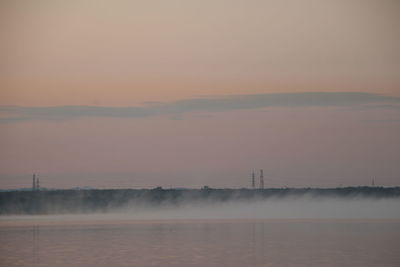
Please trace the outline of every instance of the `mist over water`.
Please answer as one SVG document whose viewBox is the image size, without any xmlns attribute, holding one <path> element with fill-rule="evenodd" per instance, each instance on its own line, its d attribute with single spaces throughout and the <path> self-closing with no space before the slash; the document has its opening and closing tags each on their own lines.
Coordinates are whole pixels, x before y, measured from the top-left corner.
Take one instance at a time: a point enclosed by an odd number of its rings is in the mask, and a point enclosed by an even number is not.
<svg viewBox="0 0 400 267">
<path fill-rule="evenodd" d="M 0 266 L 183 266 L 356 266 L 400 266 L 400 257 L 397 250 L 400 245 L 400 198 L 388 198 L 354 197 L 350 198 L 318 197 L 305 195 L 300 197 L 273 197 L 265 199 L 234 199 L 227 201 L 206 200 L 202 201 L 173 203 L 169 201 L 157 205 L 130 203 L 101 213 L 88 211 L 80 214 L 13 215 L 0 216 Z"/>
<path fill-rule="evenodd" d="M 20 224 L 31 223 L 41 224 L 54 223 L 79 223 L 88 222 L 95 223 L 119 221 L 123 220 L 131 222 L 145 220 L 222 220 L 248 219 L 250 220 L 257 219 L 400 219 L 400 198 L 371 198 L 367 197 L 351 198 L 323 198 L 303 196 L 304 197 L 290 197 L 272 198 L 260 200 L 234 200 L 223 202 L 218 201 L 184 202 L 178 205 L 169 203 L 154 206 L 149 204 L 135 205 L 128 204 L 122 207 L 108 210 L 107 212 L 97 213 L 90 212 L 77 214 L 27 215 L 0 216 L 0 225 Z"/>
<path fill-rule="evenodd" d="M 328 198 L 292 198 L 278 198 L 263 200 L 241 201 L 234 200 L 227 202 L 184 204 L 177 206 L 167 205 L 155 208 L 150 207 L 137 209 L 127 207 L 127 208 L 115 211 L 114 215 L 129 216 L 133 218 L 144 219 L 244 219 L 248 218 L 253 219 L 284 219 L 331 218 L 400 218 L 400 199 L 382 199 L 362 198 L 350 199 Z"/>
</svg>

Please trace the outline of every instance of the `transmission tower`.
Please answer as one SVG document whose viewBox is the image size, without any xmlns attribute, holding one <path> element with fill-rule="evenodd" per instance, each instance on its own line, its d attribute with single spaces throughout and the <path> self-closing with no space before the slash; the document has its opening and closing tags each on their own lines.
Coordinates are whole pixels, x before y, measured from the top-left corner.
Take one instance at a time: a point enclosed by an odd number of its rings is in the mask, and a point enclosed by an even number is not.
<svg viewBox="0 0 400 267">
<path fill-rule="evenodd" d="M 36 176 L 34 173 L 33 175 L 32 190 L 33 191 L 37 190 L 36 189 Z"/>
</svg>

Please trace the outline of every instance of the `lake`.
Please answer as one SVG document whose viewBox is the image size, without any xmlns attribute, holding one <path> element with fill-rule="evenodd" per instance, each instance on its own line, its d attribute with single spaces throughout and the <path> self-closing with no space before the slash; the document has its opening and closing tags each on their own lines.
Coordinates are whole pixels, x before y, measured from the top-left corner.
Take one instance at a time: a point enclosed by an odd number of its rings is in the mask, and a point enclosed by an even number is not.
<svg viewBox="0 0 400 267">
<path fill-rule="evenodd" d="M 204 266 L 400 266 L 400 230 L 399 199 L 389 201 L 366 203 L 364 208 L 359 202 L 349 201 L 345 206 L 343 202 L 314 202 L 310 204 L 297 201 L 284 204 L 231 204 L 223 206 L 197 207 L 190 206 L 179 209 L 151 210 L 141 213 L 123 212 L 107 214 L 19 216 L 0 216 L 0 266 Z M 264 209 L 270 211 L 268 216 L 254 216 Z M 351 213 L 351 208 L 359 212 Z"/>
</svg>

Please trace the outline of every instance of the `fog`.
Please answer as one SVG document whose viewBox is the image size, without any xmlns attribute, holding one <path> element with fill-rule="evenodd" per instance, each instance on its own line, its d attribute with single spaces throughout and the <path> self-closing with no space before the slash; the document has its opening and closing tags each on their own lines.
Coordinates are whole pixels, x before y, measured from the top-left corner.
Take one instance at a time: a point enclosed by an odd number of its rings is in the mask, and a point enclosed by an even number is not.
<svg viewBox="0 0 400 267">
<path fill-rule="evenodd" d="M 33 222 L 41 225 L 65 223 L 68 224 L 81 224 L 122 223 L 127 222 L 131 223 L 144 221 L 173 220 L 244 220 L 270 219 L 274 220 L 285 219 L 400 219 L 400 198 L 388 198 L 382 199 L 359 197 L 361 198 L 316 198 L 304 196 L 294 198 L 290 197 L 280 198 L 274 198 L 259 200 L 234 200 L 226 202 L 199 202 L 179 205 L 165 204 L 156 206 L 146 205 L 128 205 L 105 212 L 101 213 L 94 213 L 46 215 L 22 215 L 0 216 L 0 225 L 6 226 L 29 225 Z"/>
<path fill-rule="evenodd" d="M 227 202 L 212 202 L 189 204 L 185 204 L 177 206 L 168 205 L 157 207 L 128 207 L 109 213 L 118 216 L 141 219 L 248 219 L 257 219 L 324 218 L 400 218 L 400 199 L 384 199 L 362 198 L 350 199 L 328 198 L 310 198 L 312 197 L 292 198 L 288 197 L 263 200 L 249 200 L 243 201 L 235 200 Z"/>
<path fill-rule="evenodd" d="M 215 203 L 201 203 L 182 205 L 177 207 L 168 205 L 155 208 L 148 207 L 139 209 L 131 208 L 127 208 L 114 213 L 116 215 L 128 216 L 133 218 L 154 219 L 255 219 L 264 219 L 329 218 L 400 218 L 400 199 L 373 199 L 368 198 L 346 199 L 324 198 L 318 199 L 305 197 L 303 198 L 280 198 L 264 200 L 219 202 Z"/>
</svg>

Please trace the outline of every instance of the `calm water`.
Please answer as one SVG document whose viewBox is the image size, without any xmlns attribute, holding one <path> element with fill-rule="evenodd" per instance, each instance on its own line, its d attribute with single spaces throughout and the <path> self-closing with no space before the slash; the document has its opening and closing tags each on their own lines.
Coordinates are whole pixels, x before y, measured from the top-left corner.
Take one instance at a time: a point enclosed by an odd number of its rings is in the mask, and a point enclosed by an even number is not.
<svg viewBox="0 0 400 267">
<path fill-rule="evenodd" d="M 34 217 L 3 217 L 0 224 L 0 266 L 7 266 L 222 266 L 400 266 L 400 220 L 364 219 L 269 219 L 251 220 L 247 219 L 171 220 L 135 220 L 123 219 L 101 220 L 101 217 L 66 217 L 48 216 L 41 221 Z"/>
</svg>

